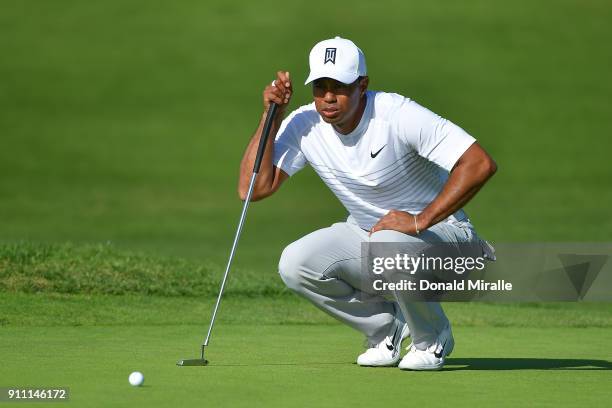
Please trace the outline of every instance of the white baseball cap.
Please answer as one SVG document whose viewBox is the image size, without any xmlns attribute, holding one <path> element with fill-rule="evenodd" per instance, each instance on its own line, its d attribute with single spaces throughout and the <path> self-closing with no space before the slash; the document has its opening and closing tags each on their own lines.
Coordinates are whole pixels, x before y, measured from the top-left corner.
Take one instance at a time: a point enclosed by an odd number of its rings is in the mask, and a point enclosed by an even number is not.
<svg viewBox="0 0 612 408">
<path fill-rule="evenodd" d="M 365 76 L 367 72 L 364 53 L 351 41 L 340 37 L 335 38 L 322 41 L 316 44 L 312 49 L 309 56 L 310 73 L 305 82 L 305 85 L 317 79 L 325 77 L 331 78 L 347 84 L 354 82 L 360 76 Z"/>
</svg>

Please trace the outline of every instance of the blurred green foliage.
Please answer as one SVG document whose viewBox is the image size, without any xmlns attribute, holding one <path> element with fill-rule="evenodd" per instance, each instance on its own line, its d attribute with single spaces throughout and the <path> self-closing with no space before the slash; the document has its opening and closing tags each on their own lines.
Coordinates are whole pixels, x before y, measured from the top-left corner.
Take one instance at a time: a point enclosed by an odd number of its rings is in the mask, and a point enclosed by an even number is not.
<svg viewBox="0 0 612 408">
<path fill-rule="evenodd" d="M 309 102 L 310 89 L 301 85 L 307 73 L 308 49 L 320 39 L 338 35 L 353 39 L 366 52 L 372 89 L 402 93 L 459 124 L 474 135 L 496 160 L 500 171 L 466 208 L 481 235 L 493 241 L 607 241 L 612 237 L 610 176 L 612 69 L 611 26 L 612 4 L 601 0 L 577 1 L 386 1 L 371 3 L 309 1 L 280 5 L 276 2 L 187 1 L 175 3 L 139 0 L 96 2 L 24 0 L 3 3 L 0 22 L 0 241 L 113 242 L 122 247 L 204 259 L 222 266 L 226 260 L 241 206 L 235 191 L 239 159 L 261 115 L 261 91 L 279 69 L 291 70 L 296 88 L 293 106 Z M 296 175 L 273 198 L 252 205 L 235 264 L 273 275 L 282 247 L 304 234 L 344 218 L 347 213 L 309 168 Z"/>
</svg>

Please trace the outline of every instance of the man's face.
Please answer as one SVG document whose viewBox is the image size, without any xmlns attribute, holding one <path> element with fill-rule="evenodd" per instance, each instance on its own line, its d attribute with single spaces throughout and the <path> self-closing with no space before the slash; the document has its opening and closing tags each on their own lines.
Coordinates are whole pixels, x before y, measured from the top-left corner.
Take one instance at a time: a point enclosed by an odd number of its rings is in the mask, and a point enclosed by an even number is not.
<svg viewBox="0 0 612 408">
<path fill-rule="evenodd" d="M 339 128 L 350 128 L 352 123 L 359 122 L 356 116 L 361 98 L 367 87 L 368 78 L 364 76 L 361 80 L 357 80 L 351 84 L 346 84 L 330 78 L 321 78 L 313 81 L 313 96 L 317 112 L 320 114 L 324 121 L 333 125 Z"/>
</svg>

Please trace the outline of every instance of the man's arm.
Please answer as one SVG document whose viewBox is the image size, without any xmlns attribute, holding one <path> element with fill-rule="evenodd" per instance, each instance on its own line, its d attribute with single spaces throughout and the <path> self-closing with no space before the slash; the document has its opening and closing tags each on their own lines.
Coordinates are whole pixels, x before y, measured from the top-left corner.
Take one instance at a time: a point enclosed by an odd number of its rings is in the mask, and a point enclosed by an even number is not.
<svg viewBox="0 0 612 408">
<path fill-rule="evenodd" d="M 482 147 L 475 142 L 461 156 L 451 171 L 448 180 L 439 194 L 421 213 L 416 216 L 416 224 L 414 216 L 402 211 L 392 210 L 383 217 L 379 221 L 371 230 L 370 234 L 380 230 L 394 230 L 416 236 L 417 230 L 422 231 L 443 220 L 464 206 L 480 189 L 497 170 L 497 165 Z"/>
<path fill-rule="evenodd" d="M 284 117 L 285 111 L 291 99 L 292 90 L 289 72 L 279 71 L 273 86 L 268 84 L 263 93 L 264 111 L 258 127 L 249 143 L 241 161 L 238 188 L 238 194 L 241 200 L 245 200 L 253 170 L 255 160 L 267 113 L 272 102 L 278 104 L 278 110 L 272 124 L 258 175 L 255 184 L 251 200 L 256 201 L 271 196 L 289 176 L 285 172 L 273 165 L 273 158 L 274 140 Z"/>
</svg>

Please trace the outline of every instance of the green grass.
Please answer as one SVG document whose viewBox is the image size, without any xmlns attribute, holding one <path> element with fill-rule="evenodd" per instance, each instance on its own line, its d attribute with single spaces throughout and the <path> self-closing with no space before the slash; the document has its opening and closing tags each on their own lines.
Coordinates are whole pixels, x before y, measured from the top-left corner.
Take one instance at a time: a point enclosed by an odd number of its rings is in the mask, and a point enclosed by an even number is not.
<svg viewBox="0 0 612 408">
<path fill-rule="evenodd" d="M 175 367 L 175 360 L 196 357 L 215 301 L 205 289 L 218 275 L 192 261 L 119 251 L 108 245 L 36 245 L 24 243 L 0 247 L 0 276 L 4 285 L 0 303 L 0 355 L 5 363 L 0 373 L 0 384 L 23 387 L 69 387 L 74 406 L 152 406 L 213 404 L 217 406 L 322 406 L 390 404 L 402 398 L 421 404 L 467 406 L 478 404 L 512 406 L 528 400 L 531 406 L 592 405 L 607 398 L 611 367 L 612 310 L 607 303 L 508 304 L 449 303 L 445 304 L 458 344 L 443 373 L 408 373 L 395 369 L 365 369 L 353 364 L 365 341 L 361 335 L 332 320 L 305 301 L 284 291 L 275 292 L 250 284 L 240 270 L 229 282 L 228 295 L 224 300 L 207 357 L 213 362 L 209 367 Z M 145 373 L 146 385 L 138 389 L 128 386 L 127 375 L 136 369 Z M 46 284 L 27 284 L 37 276 Z M 438 393 L 441 382 L 446 392 Z M 270 281 L 271 288 L 279 283 Z"/>
<path fill-rule="evenodd" d="M 215 297 L 223 270 L 217 265 L 208 262 L 204 263 L 175 257 L 156 257 L 141 253 L 118 250 L 109 244 L 85 245 L 64 244 L 60 245 L 21 243 L 0 245 L 0 291 L 32 293 L 85 294 L 97 294 L 114 295 L 135 294 L 165 296 L 192 296 Z M 236 270 L 234 274 L 239 284 L 228 290 L 228 295 L 264 296 L 281 294 L 287 292 L 283 284 L 273 275 L 259 276 L 251 270 Z"/>
<path fill-rule="evenodd" d="M 293 108 L 309 101 L 309 89 L 302 86 L 309 48 L 320 39 L 340 35 L 353 39 L 366 53 L 372 89 L 403 93 L 462 126 L 476 137 L 498 162 L 499 172 L 466 208 L 481 235 L 493 241 L 611 241 L 612 231 L 609 153 L 612 149 L 610 107 L 612 92 L 611 4 L 603 0 L 418 2 L 386 0 L 374 3 L 310 1 L 306 3 L 193 1 L 175 3 L 138 0 L 96 2 L 26 0 L 4 2 L 0 14 L 0 356 L 0 385 L 67 385 L 73 390 L 73 406 L 278 406 L 374 406 L 398 403 L 463 406 L 598 406 L 610 399 L 608 391 L 612 312 L 608 304 L 446 304 L 459 343 L 446 371 L 434 374 L 360 369 L 351 363 L 361 348 L 361 338 L 285 290 L 276 273 L 282 247 L 307 233 L 342 219 L 347 213 L 311 170 L 305 170 L 287 182 L 275 197 L 251 205 L 211 349 L 212 367 L 184 370 L 172 366 L 176 359 L 195 355 L 210 314 L 242 205 L 235 191 L 239 160 L 261 113 L 261 91 L 278 69 L 289 69 L 296 82 Z M 127 386 L 127 374 L 136 368 L 145 372 L 147 386 L 137 390 Z"/>
<path fill-rule="evenodd" d="M 555 407 L 568 405 L 569 401 L 577 406 L 601 406 L 609 397 L 609 388 L 604 385 L 610 382 L 612 329 L 556 329 L 464 328 L 454 330 L 458 343 L 445 371 L 438 373 L 402 372 L 396 368 L 362 369 L 352 362 L 361 350 L 360 337 L 341 326 L 218 325 L 213 347 L 208 350 L 211 363 L 208 367 L 175 367 L 176 359 L 197 357 L 200 338 L 198 326 L 140 326 L 136 324 L 123 327 L 27 327 L 3 328 L 0 352 L 10 358 L 4 359 L 0 384 L 71 386 L 71 405 L 82 407 L 113 406 L 267 406 L 349 406 L 368 407 L 401 403 L 440 406 L 516 406 Z M 139 389 L 128 385 L 127 376 L 136 369 L 145 374 L 145 386 Z"/>
<path fill-rule="evenodd" d="M 107 325 L 120 326 L 137 324 L 148 325 L 169 325 L 182 324 L 207 326 L 214 303 L 213 298 L 196 298 L 129 295 L 116 296 L 4 293 L 0 298 L 0 326 L 12 327 L 29 326 L 74 326 Z M 612 309 L 609 304 L 599 303 L 502 304 L 447 303 L 444 307 L 453 325 L 464 327 L 552 328 L 612 328 Z M 218 317 L 220 322 L 228 324 L 330 325 L 339 324 L 306 301 L 293 295 L 261 298 L 257 297 L 225 296 Z"/>
</svg>

